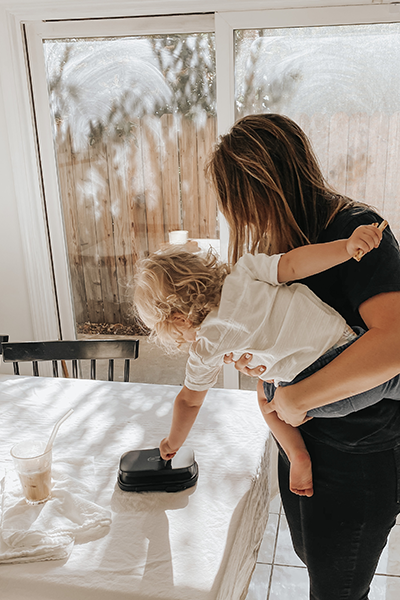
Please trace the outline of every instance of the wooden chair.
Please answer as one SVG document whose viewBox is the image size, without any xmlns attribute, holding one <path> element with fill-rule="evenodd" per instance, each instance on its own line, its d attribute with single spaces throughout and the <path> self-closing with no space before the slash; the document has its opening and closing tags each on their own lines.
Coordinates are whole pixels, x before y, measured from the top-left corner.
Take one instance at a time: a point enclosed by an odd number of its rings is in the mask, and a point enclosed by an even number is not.
<svg viewBox="0 0 400 600">
<path fill-rule="evenodd" d="M 52 361 L 54 378 L 59 376 L 58 361 L 61 361 L 62 370 L 65 377 L 69 376 L 65 360 L 72 360 L 72 378 L 78 378 L 78 360 L 91 360 L 90 379 L 96 379 L 96 359 L 108 359 L 108 381 L 114 381 L 114 359 L 125 359 L 124 368 L 124 381 L 129 382 L 130 360 L 138 358 L 139 340 L 80 340 L 76 341 L 13 342 L 12 342 L 1 343 L 3 358 L 3 362 L 13 362 L 14 374 L 19 376 L 19 362 L 32 362 L 33 376 L 39 376 L 38 362 L 47 361 Z"/>
</svg>

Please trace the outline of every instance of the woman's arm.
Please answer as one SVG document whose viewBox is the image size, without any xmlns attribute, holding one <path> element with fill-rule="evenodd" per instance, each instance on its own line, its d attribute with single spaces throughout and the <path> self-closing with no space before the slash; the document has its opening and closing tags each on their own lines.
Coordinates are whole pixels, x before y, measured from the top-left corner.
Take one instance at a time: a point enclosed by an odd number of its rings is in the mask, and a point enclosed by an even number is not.
<svg viewBox="0 0 400 600">
<path fill-rule="evenodd" d="M 168 460 L 172 458 L 183 444 L 187 437 L 194 423 L 207 393 L 207 391 L 194 391 L 189 389 L 184 385 L 174 402 L 173 417 L 170 432 L 167 438 L 164 438 L 160 444 L 160 455 L 164 460 Z"/>
<path fill-rule="evenodd" d="M 390 379 L 400 373 L 400 292 L 381 293 L 369 299 L 360 305 L 359 310 L 361 316 L 368 328 L 367 332 L 324 368 L 298 383 L 291 386 L 278 387 L 273 400 L 269 405 L 269 409 L 275 410 L 281 419 L 292 426 L 297 426 L 304 422 L 308 410 L 331 403 L 368 390 Z"/>
</svg>

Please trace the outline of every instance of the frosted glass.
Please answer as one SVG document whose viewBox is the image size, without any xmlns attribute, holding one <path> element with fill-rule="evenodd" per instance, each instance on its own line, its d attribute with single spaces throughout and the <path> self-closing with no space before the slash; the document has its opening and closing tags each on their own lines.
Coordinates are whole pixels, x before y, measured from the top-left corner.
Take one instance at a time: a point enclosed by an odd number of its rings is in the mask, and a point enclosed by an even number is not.
<svg viewBox="0 0 400 600">
<path fill-rule="evenodd" d="M 209 153 L 216 140 L 215 44 L 213 32 L 187 34 L 153 35 L 112 38 L 45 40 L 43 44 L 47 74 L 49 104 L 53 127 L 55 151 L 77 331 L 83 334 L 99 333 L 136 335 L 138 330 L 132 302 L 132 283 L 137 259 L 163 248 L 168 242 L 170 231 L 187 230 L 192 250 L 197 241 L 218 246 L 219 230 L 215 193 L 205 179 L 204 168 Z"/>
<path fill-rule="evenodd" d="M 373 206 L 388 220 L 393 231 L 400 238 L 400 95 L 400 23 L 387 24 L 242 30 L 235 31 L 235 97 L 237 118 L 252 113 L 280 113 L 293 118 L 309 136 L 326 179 L 338 192 Z"/>
<path fill-rule="evenodd" d="M 332 114 L 343 111 L 349 114 L 362 111 L 371 114 L 377 111 L 389 113 L 400 110 L 400 23 L 386 24 L 252 30 L 236 30 L 235 35 L 235 50 L 236 104 L 237 116 L 258 112 L 275 112 L 288 114 L 300 112 L 310 114 L 317 112 Z"/>
<path fill-rule="evenodd" d="M 129 132 L 129 122 L 131 118 L 150 114 L 159 116 L 166 113 L 175 113 L 191 118 L 201 125 L 209 115 L 215 116 L 216 105 L 215 86 L 215 45 L 213 33 L 140 36 L 126 38 L 45 40 L 44 47 L 51 110 L 58 133 L 67 127 L 71 129 L 74 143 L 85 145 L 95 126 L 105 129 L 108 135 L 123 136 Z"/>
</svg>

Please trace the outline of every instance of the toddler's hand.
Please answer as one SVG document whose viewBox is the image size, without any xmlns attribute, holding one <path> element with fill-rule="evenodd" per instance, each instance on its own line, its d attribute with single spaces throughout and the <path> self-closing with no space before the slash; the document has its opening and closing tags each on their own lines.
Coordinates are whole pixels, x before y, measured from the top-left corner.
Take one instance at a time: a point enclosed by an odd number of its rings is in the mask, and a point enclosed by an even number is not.
<svg viewBox="0 0 400 600">
<path fill-rule="evenodd" d="M 160 446 L 160 454 L 162 459 L 165 460 L 169 460 L 173 458 L 176 454 L 179 449 L 180 448 L 173 449 L 169 444 L 168 438 L 165 438 L 161 441 Z"/>
<path fill-rule="evenodd" d="M 382 231 L 375 225 L 362 225 L 355 229 L 353 233 L 347 241 L 346 245 L 346 249 L 350 257 L 352 257 L 360 251 L 363 255 L 369 252 L 374 248 L 377 248 L 381 242 L 382 236 Z"/>
</svg>

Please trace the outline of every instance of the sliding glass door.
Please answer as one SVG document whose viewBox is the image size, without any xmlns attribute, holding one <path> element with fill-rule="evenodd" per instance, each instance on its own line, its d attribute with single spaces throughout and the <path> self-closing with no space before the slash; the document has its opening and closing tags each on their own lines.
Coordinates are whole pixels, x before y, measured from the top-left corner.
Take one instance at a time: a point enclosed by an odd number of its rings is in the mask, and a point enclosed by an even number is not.
<svg viewBox="0 0 400 600">
<path fill-rule="evenodd" d="M 193 23 L 191 32 L 174 32 L 179 23 L 162 21 L 163 30 L 170 26 L 170 33 L 137 34 L 141 20 L 132 22 L 132 35 L 94 36 L 97 27 L 92 26 L 93 36 L 63 37 L 62 25 L 54 38 L 54 25 L 41 31 L 42 47 L 48 96 L 47 106 L 35 108 L 49 113 L 72 297 L 75 333 L 137 333 L 141 331 L 132 307 L 132 282 L 136 260 L 167 245 L 170 231 L 184 230 L 193 244 L 218 246 L 219 232 L 215 194 L 204 178 L 205 161 L 216 139 L 215 36 L 212 31 L 203 31 L 205 19 Z M 160 29 L 160 21 L 156 19 L 153 24 L 155 30 Z"/>
</svg>

